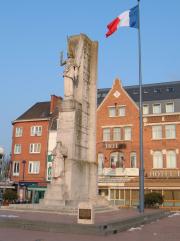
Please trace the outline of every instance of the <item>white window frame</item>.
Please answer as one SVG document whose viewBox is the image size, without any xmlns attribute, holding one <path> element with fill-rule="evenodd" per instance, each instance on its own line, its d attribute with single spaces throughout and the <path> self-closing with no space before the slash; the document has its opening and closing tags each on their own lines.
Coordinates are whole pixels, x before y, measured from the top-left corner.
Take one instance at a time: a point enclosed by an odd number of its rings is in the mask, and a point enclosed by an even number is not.
<svg viewBox="0 0 180 241">
<path fill-rule="evenodd" d="M 149 105 L 148 104 L 144 104 L 143 107 L 143 114 L 145 115 L 149 114 Z"/>
<path fill-rule="evenodd" d="M 21 154 L 21 144 L 15 144 L 14 147 L 14 154 Z"/>
<path fill-rule="evenodd" d="M 132 139 L 132 128 L 128 126 L 126 127 L 124 127 L 124 140 L 129 141 Z"/>
<path fill-rule="evenodd" d="M 13 174 L 12 172 L 13 176 L 19 176 L 20 172 L 20 161 L 13 161 Z"/>
<path fill-rule="evenodd" d="M 166 168 L 177 168 L 177 162 L 176 151 L 174 150 L 168 150 L 166 153 Z"/>
<path fill-rule="evenodd" d="M 108 107 L 109 117 L 116 117 L 116 107 L 114 106 L 110 106 Z"/>
<path fill-rule="evenodd" d="M 118 115 L 121 117 L 126 116 L 126 106 L 119 106 L 118 109 Z"/>
<path fill-rule="evenodd" d="M 162 139 L 162 125 L 155 125 L 153 126 L 152 127 L 152 139 L 154 140 L 158 140 Z"/>
<path fill-rule="evenodd" d="M 176 137 L 176 125 L 174 124 L 168 124 L 170 125 L 165 125 L 165 133 L 166 139 L 175 139 Z"/>
<path fill-rule="evenodd" d="M 21 127 L 16 127 L 15 130 L 15 137 L 21 137 L 23 133 L 23 128 Z"/>
<path fill-rule="evenodd" d="M 124 168 L 125 162 L 124 158 L 124 154 L 121 152 L 112 152 L 110 155 L 110 165 L 112 169 L 119 168 Z"/>
<path fill-rule="evenodd" d="M 131 152 L 130 155 L 130 167 L 132 168 L 136 168 L 137 166 L 137 157 L 136 152 Z M 134 165 L 131 164 L 134 162 Z M 134 159 L 133 160 L 133 158 L 134 158 Z"/>
<path fill-rule="evenodd" d="M 103 128 L 103 141 L 110 141 L 111 139 L 111 129 L 109 128 Z"/>
<path fill-rule="evenodd" d="M 174 111 L 174 102 L 170 102 L 166 103 L 166 107 L 165 105 L 166 109 L 166 113 L 173 113 Z M 170 106 L 172 106 L 172 110 L 168 110 L 168 106 L 172 105 Z"/>
<path fill-rule="evenodd" d="M 114 127 L 113 130 L 113 141 L 117 141 L 121 140 L 121 128 L 119 127 Z"/>
<path fill-rule="evenodd" d="M 163 167 L 163 156 L 162 151 L 154 151 L 153 154 L 153 168 L 156 169 L 162 169 Z"/>
<path fill-rule="evenodd" d="M 153 114 L 160 114 L 161 112 L 161 104 L 159 103 L 155 103 L 157 104 L 153 104 Z M 154 108 L 158 106 L 159 106 L 159 111 L 156 111 L 158 110 Z"/>
<path fill-rule="evenodd" d="M 41 136 L 42 134 L 42 126 L 34 125 L 35 126 L 31 126 L 30 135 L 33 136 Z"/>
<path fill-rule="evenodd" d="M 40 172 L 40 161 L 29 161 L 28 168 L 28 174 L 39 174 Z"/>
<path fill-rule="evenodd" d="M 30 143 L 29 148 L 29 153 L 40 153 L 41 151 L 41 143 Z"/>
</svg>

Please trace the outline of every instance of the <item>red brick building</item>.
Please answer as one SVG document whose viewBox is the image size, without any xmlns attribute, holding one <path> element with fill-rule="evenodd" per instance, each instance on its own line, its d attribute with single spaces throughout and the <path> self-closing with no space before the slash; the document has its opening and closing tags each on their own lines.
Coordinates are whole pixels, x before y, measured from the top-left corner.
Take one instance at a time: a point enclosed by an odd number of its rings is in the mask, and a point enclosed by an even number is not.
<svg viewBox="0 0 180 241">
<path fill-rule="evenodd" d="M 47 163 L 48 147 L 49 135 L 50 131 L 57 128 L 57 118 L 61 102 L 61 98 L 52 94 L 50 102 L 39 102 L 34 105 L 23 114 L 14 121 L 12 122 L 13 126 L 12 147 L 12 156 L 11 175 L 11 179 L 17 184 L 19 197 L 21 201 L 26 199 L 36 201 L 41 197 L 42 197 L 46 186 L 47 186 Z"/>
<path fill-rule="evenodd" d="M 123 87 L 118 79 L 115 81 L 111 89 L 98 89 L 97 126 L 97 154 L 99 178 L 99 190 L 101 194 L 106 196 L 112 203 L 120 205 L 137 205 L 139 197 L 139 133 L 139 86 L 131 86 Z M 145 192 L 157 191 L 162 193 L 166 201 L 164 205 L 180 205 L 180 158 L 179 154 L 180 138 L 180 82 L 163 83 L 143 85 L 143 133 L 144 145 L 143 149 L 144 155 L 145 179 Z"/>
</svg>

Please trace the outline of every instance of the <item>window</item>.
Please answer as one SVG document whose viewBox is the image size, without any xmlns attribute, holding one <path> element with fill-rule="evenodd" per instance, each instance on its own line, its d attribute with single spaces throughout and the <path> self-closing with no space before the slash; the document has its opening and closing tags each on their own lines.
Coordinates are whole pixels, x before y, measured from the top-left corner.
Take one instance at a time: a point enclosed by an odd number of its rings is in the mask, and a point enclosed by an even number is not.
<svg viewBox="0 0 180 241">
<path fill-rule="evenodd" d="M 167 151 L 167 156 L 166 154 L 167 162 L 167 168 L 176 168 L 176 152 L 172 150 L 171 151 Z"/>
<path fill-rule="evenodd" d="M 162 126 L 158 125 L 159 126 L 152 126 L 152 139 L 162 139 Z"/>
<path fill-rule="evenodd" d="M 167 87 L 166 90 L 168 92 L 174 92 L 174 88 L 172 87 Z"/>
<path fill-rule="evenodd" d="M 153 168 L 163 168 L 163 156 L 161 151 L 155 151 L 153 154 Z"/>
<path fill-rule="evenodd" d="M 15 132 L 15 137 L 21 137 L 22 136 L 23 128 L 21 127 L 16 127 Z"/>
<path fill-rule="evenodd" d="M 28 173 L 29 172 L 31 174 L 39 174 L 40 168 L 40 162 L 38 161 L 29 161 Z"/>
<path fill-rule="evenodd" d="M 124 157 L 123 153 L 119 152 L 113 152 L 112 154 L 111 152 L 110 159 L 111 168 L 123 168 L 124 166 Z"/>
<path fill-rule="evenodd" d="M 166 103 L 166 113 L 170 113 L 174 112 L 174 103 Z"/>
<path fill-rule="evenodd" d="M 104 162 L 104 157 L 103 153 L 98 153 L 98 174 L 101 175 L 103 174 Z"/>
<path fill-rule="evenodd" d="M 14 147 L 14 154 L 20 154 L 21 152 L 21 144 L 15 144 Z"/>
<path fill-rule="evenodd" d="M 157 114 L 161 113 L 161 104 L 153 104 L 153 114 Z"/>
<path fill-rule="evenodd" d="M 13 164 L 13 176 L 19 176 L 20 166 L 20 165 L 19 161 L 14 161 Z"/>
<path fill-rule="evenodd" d="M 120 106 L 119 109 L 119 116 L 125 116 L 126 113 L 124 112 L 126 111 L 125 106 Z"/>
<path fill-rule="evenodd" d="M 116 108 L 114 107 L 109 107 L 109 117 L 115 117 L 116 115 Z"/>
<path fill-rule="evenodd" d="M 42 134 L 42 126 L 32 126 L 31 129 L 31 136 L 41 136 Z"/>
<path fill-rule="evenodd" d="M 116 141 L 121 140 L 121 129 L 119 127 L 115 127 L 113 130 L 113 140 Z"/>
<path fill-rule="evenodd" d="M 155 88 L 154 91 L 154 93 L 161 93 L 161 89 L 159 88 Z"/>
<path fill-rule="evenodd" d="M 41 144 L 39 143 L 32 143 L 34 144 L 30 144 L 30 147 L 29 152 L 32 153 L 40 153 L 41 149 Z"/>
<path fill-rule="evenodd" d="M 149 106 L 147 105 L 143 105 L 143 113 L 144 115 L 149 114 Z"/>
<path fill-rule="evenodd" d="M 143 93 L 146 94 L 150 92 L 146 89 L 144 89 Z"/>
<path fill-rule="evenodd" d="M 176 125 L 165 125 L 165 134 L 167 139 L 172 139 L 176 138 Z"/>
<path fill-rule="evenodd" d="M 132 132 L 131 127 L 125 127 L 124 130 L 124 140 L 131 140 Z"/>
<path fill-rule="evenodd" d="M 136 168 L 137 163 L 136 162 L 136 152 L 131 152 L 130 155 L 130 167 L 132 168 Z"/>
<path fill-rule="evenodd" d="M 110 139 L 110 128 L 104 128 L 103 131 L 103 141 L 109 141 Z"/>
</svg>

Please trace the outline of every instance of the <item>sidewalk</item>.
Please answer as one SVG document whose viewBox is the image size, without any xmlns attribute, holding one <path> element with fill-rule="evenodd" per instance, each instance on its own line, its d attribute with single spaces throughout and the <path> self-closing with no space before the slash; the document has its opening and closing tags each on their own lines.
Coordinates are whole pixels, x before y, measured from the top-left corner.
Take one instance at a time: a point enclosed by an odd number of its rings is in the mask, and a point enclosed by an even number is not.
<svg viewBox="0 0 180 241">
<path fill-rule="evenodd" d="M 126 230 L 132 227 L 136 227 L 143 224 L 148 223 L 161 218 L 168 216 L 170 212 L 159 210 L 145 210 L 144 214 L 140 214 L 137 209 L 119 209 L 119 210 L 106 213 L 100 213 L 95 215 L 95 224 L 91 225 L 85 225 L 77 224 L 77 216 L 57 214 L 53 213 L 47 213 L 27 211 L 15 211 L 0 209 L 0 227 L 12 228 L 13 227 L 22 229 L 43 231 L 52 232 L 67 233 L 82 234 L 101 235 L 105 235 L 115 233 Z"/>
</svg>

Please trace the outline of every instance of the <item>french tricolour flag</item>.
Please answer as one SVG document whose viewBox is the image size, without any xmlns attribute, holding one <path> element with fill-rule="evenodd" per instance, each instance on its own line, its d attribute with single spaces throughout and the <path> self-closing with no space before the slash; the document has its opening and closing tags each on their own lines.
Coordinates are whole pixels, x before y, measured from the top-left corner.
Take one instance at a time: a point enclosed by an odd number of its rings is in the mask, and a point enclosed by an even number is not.
<svg viewBox="0 0 180 241">
<path fill-rule="evenodd" d="M 121 14 L 110 23 L 107 25 L 108 31 L 106 34 L 106 37 L 108 37 L 112 34 L 120 27 L 129 27 L 138 28 L 139 26 L 139 12 L 138 5 L 126 11 Z"/>
</svg>

